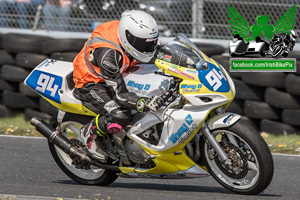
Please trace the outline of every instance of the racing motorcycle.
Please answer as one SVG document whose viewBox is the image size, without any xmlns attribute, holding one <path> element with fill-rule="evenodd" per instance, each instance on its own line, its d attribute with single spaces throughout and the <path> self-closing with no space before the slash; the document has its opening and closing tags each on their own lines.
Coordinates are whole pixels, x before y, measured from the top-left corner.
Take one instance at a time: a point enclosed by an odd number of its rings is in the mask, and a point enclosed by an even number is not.
<svg viewBox="0 0 300 200">
<path fill-rule="evenodd" d="M 199 50 L 185 35 L 179 34 L 175 39 L 158 50 L 155 57 L 155 64 L 142 64 L 131 67 L 123 76 L 129 90 L 139 95 L 151 97 L 155 95 L 160 98 L 162 104 L 159 110 L 140 113 L 132 112 L 131 123 L 118 134 L 97 137 L 97 143 L 102 150 L 101 156 L 92 156 L 80 137 L 80 128 L 85 124 L 91 121 L 96 114 L 94 108 L 89 103 L 80 101 L 73 93 L 74 85 L 72 73 L 73 69 L 72 63 L 47 59 L 37 66 L 26 79 L 25 83 L 52 104 L 58 108 L 58 112 L 54 115 L 50 123 L 36 117 L 32 118 L 31 123 L 38 131 L 48 139 L 51 153 L 54 159 L 63 172 L 78 183 L 103 186 L 113 183 L 119 176 L 124 177 L 170 179 L 197 178 L 211 176 L 227 189 L 240 194 L 256 194 L 266 189 L 272 180 L 274 168 L 273 161 L 270 151 L 264 140 L 256 130 L 240 119 L 238 114 L 224 112 L 236 94 L 234 83 L 222 66 Z"/>
<path fill-rule="evenodd" d="M 266 54 L 269 48 L 269 46 L 268 42 L 265 41 L 258 37 L 255 38 L 255 41 L 245 42 L 244 41 L 242 37 L 238 34 L 236 34 L 233 39 L 233 40 L 229 42 L 229 55 L 233 57 L 242 57 L 246 55 L 259 54 L 264 57 Z"/>
<path fill-rule="evenodd" d="M 296 42 L 290 39 L 292 38 L 288 37 L 288 34 L 284 33 L 283 34 L 279 34 L 274 36 L 270 42 L 269 49 L 267 53 L 267 54 L 272 56 L 273 58 L 281 56 L 288 57 L 288 52 L 293 50 L 295 43 Z"/>
</svg>

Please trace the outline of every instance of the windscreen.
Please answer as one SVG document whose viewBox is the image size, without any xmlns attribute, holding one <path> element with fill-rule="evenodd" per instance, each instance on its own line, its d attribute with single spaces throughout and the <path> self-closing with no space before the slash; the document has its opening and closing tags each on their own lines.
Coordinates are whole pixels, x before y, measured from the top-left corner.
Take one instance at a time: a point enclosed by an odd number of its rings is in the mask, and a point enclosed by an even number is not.
<svg viewBox="0 0 300 200">
<path fill-rule="evenodd" d="M 184 67 L 197 69 L 201 68 L 201 67 L 205 62 L 204 58 L 201 55 L 199 50 L 194 43 L 189 40 L 185 35 L 181 34 L 179 34 L 176 38 L 161 48 L 157 51 L 156 56 L 157 58 L 171 63 L 177 65 Z"/>
</svg>

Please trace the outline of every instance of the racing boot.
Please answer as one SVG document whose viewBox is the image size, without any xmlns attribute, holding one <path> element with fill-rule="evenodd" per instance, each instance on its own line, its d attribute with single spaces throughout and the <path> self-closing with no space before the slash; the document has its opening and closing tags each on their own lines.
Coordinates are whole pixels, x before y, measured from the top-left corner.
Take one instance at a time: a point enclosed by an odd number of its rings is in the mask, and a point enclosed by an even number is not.
<svg viewBox="0 0 300 200">
<path fill-rule="evenodd" d="M 90 153 L 95 157 L 104 161 L 106 161 L 107 157 L 107 153 L 102 149 L 98 146 L 97 141 L 102 138 L 98 138 L 101 137 L 107 134 L 100 129 L 98 127 L 98 120 L 100 116 L 101 115 L 97 115 L 91 122 L 83 126 L 80 131 L 80 136 L 87 148 L 89 152 Z"/>
<path fill-rule="evenodd" d="M 92 155 L 97 157 L 100 159 L 106 160 L 107 158 L 107 154 L 97 143 L 97 139 L 102 139 L 98 137 L 100 137 L 104 136 L 108 133 L 112 134 L 116 134 L 120 132 L 122 130 L 122 126 L 116 123 L 109 123 L 105 116 L 103 116 L 97 115 L 91 122 L 82 127 L 80 132 L 80 136 L 87 147 L 89 151 Z"/>
</svg>

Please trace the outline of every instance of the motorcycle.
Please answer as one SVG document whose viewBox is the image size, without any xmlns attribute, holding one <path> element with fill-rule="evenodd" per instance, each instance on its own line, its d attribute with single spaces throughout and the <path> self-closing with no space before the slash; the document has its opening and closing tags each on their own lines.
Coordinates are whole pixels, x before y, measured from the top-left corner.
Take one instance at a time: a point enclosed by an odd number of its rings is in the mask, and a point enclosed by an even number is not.
<svg viewBox="0 0 300 200">
<path fill-rule="evenodd" d="M 270 42 L 269 50 L 268 50 L 267 54 L 272 56 L 273 58 L 281 56 L 288 57 L 288 52 L 293 50 L 295 43 L 294 41 L 290 41 L 290 40 L 287 36 L 287 34 L 283 34 L 279 35 L 275 35 Z"/>
<path fill-rule="evenodd" d="M 269 44 L 265 41 L 263 40 L 259 37 L 255 38 L 255 41 L 251 41 L 246 43 L 240 35 L 238 35 L 238 34 L 234 36 L 233 40 L 229 42 L 229 55 L 233 57 L 242 57 L 248 55 L 256 54 L 260 54 L 261 56 L 265 57 L 269 47 Z"/>
<path fill-rule="evenodd" d="M 232 113 L 225 113 L 226 109 L 234 98 L 236 92 L 233 81 L 222 66 L 199 50 L 185 35 L 179 34 L 175 39 L 158 50 L 156 54 L 155 64 L 142 64 L 131 67 L 123 76 L 129 91 L 145 96 L 159 96 L 163 104 L 158 111 L 151 111 L 140 113 L 132 111 L 131 123 L 118 134 L 97 137 L 97 143 L 102 150 L 100 156 L 96 157 L 91 155 L 80 137 L 80 128 L 85 124 L 91 121 L 96 114 L 92 105 L 81 101 L 73 95 L 74 85 L 72 73 L 73 69 L 72 63 L 47 59 L 37 66 L 25 80 L 25 84 L 31 88 L 56 107 L 58 111 L 49 123 L 36 117 L 31 120 L 31 124 L 43 135 L 48 138 L 50 151 L 54 159 L 63 172 L 76 182 L 83 184 L 104 186 L 113 183 L 118 177 L 135 178 L 179 179 L 188 178 L 200 178 L 212 175 L 214 179 L 226 188 L 236 193 L 243 194 L 257 194 L 267 188 L 272 179 L 274 168 L 272 156 L 266 143 L 256 130 L 240 119 L 240 115 Z"/>
</svg>

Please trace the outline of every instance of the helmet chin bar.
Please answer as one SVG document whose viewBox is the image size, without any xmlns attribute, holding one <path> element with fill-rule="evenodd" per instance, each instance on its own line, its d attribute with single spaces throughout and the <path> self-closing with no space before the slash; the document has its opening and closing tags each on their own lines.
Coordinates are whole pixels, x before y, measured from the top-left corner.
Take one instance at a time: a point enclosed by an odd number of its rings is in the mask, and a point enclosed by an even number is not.
<svg viewBox="0 0 300 200">
<path fill-rule="evenodd" d="M 133 48 L 134 47 L 130 46 L 131 50 L 128 50 L 121 45 L 121 47 L 124 52 L 130 59 L 131 61 L 131 58 L 138 60 L 138 61 L 147 63 L 148 62 L 152 59 L 155 53 L 153 51 L 152 55 L 149 55 L 145 53 L 141 53 Z"/>
</svg>

